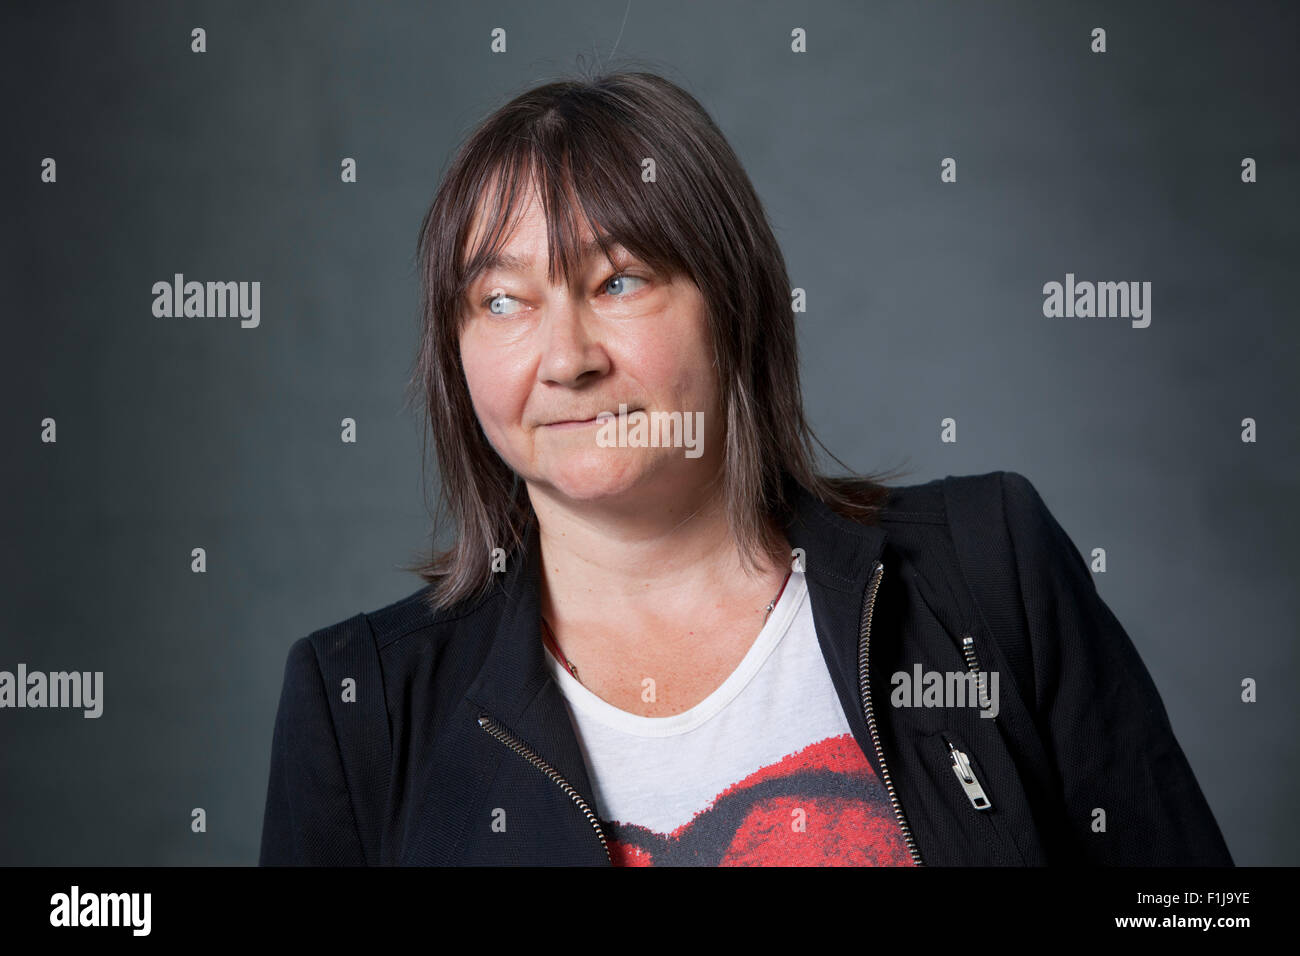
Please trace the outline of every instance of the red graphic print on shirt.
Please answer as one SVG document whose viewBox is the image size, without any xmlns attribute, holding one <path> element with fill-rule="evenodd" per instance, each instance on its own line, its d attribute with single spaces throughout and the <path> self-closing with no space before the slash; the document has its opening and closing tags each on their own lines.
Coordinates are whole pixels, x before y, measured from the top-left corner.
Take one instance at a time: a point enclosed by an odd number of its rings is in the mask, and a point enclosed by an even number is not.
<svg viewBox="0 0 1300 956">
<path fill-rule="evenodd" d="M 913 865 L 886 791 L 850 733 L 819 741 L 760 769 L 724 790 L 691 820 L 667 835 L 633 824 L 601 820 L 614 864 L 627 866 L 701 865 L 706 866 L 826 866 L 831 865 L 876 866 Z"/>
</svg>

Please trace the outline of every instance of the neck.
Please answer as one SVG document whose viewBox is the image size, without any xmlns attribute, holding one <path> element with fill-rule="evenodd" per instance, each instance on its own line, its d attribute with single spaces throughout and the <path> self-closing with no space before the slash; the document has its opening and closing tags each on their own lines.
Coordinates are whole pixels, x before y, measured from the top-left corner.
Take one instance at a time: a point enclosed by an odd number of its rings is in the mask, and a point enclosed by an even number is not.
<svg viewBox="0 0 1300 956">
<path fill-rule="evenodd" d="M 715 481 L 682 495 L 677 489 L 656 499 L 655 493 L 639 489 L 636 502 L 604 502 L 578 506 L 530 488 L 530 498 L 538 519 L 542 613 L 559 632 L 583 622 L 624 622 L 631 638 L 642 623 L 707 617 L 724 604 L 753 603 L 759 617 L 784 579 L 788 566 L 759 557 L 757 570 L 745 570 Z"/>
</svg>

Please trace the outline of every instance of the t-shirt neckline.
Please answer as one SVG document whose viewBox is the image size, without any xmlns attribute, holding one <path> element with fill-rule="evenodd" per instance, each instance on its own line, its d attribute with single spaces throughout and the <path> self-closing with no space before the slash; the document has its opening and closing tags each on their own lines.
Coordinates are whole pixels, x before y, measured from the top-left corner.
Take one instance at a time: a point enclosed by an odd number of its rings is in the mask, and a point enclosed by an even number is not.
<svg viewBox="0 0 1300 956">
<path fill-rule="evenodd" d="M 776 605 L 743 658 L 729 676 L 704 699 L 682 713 L 663 717 L 651 717 L 630 713 L 607 702 L 578 681 L 548 652 L 544 655 L 548 666 L 569 705 L 587 717 L 615 730 L 640 737 L 666 737 L 686 733 L 699 727 L 718 714 L 733 701 L 755 677 L 790 628 L 807 594 L 807 586 L 803 573 L 791 570 L 789 580 Z"/>
</svg>

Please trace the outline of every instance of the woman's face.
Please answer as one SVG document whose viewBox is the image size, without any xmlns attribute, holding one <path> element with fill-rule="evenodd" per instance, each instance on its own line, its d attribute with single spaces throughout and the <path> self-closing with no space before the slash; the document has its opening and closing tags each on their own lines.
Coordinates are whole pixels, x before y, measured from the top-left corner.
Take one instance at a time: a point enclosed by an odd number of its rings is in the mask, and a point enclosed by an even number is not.
<svg viewBox="0 0 1300 956">
<path fill-rule="evenodd" d="M 572 501 L 591 501 L 625 495 L 647 504 L 709 481 L 721 460 L 718 397 L 707 332 L 706 304 L 700 290 L 685 276 L 668 281 L 620 247 L 612 251 L 615 270 L 596 246 L 584 260 L 574 289 L 547 284 L 547 227 L 534 193 L 501 251 L 501 262 L 482 273 L 469 290 L 468 317 L 460 335 L 460 351 L 474 408 L 486 436 L 505 462 L 528 483 L 531 492 Z M 623 445 L 607 446 L 618 433 L 595 418 L 600 412 L 618 413 L 625 404 L 630 427 L 637 421 L 634 411 L 674 413 L 691 429 L 673 429 L 679 447 L 650 447 L 635 442 L 631 427 Z"/>
</svg>

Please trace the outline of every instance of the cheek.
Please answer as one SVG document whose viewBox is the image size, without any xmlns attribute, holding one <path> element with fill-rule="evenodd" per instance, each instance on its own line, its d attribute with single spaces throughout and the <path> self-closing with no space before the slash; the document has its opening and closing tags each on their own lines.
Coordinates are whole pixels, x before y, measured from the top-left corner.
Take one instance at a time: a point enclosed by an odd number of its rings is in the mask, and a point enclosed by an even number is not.
<svg viewBox="0 0 1300 956">
<path fill-rule="evenodd" d="M 684 334 L 673 342 L 672 352 L 664 357 L 665 384 L 675 393 L 684 410 L 703 410 L 710 406 L 714 397 L 716 372 L 712 364 L 712 350 L 707 338 L 699 335 Z"/>
<path fill-rule="evenodd" d="M 499 351 L 490 351 L 478 347 L 472 335 L 467 334 L 461 341 L 461 360 L 474 409 L 486 430 L 495 430 L 517 422 L 527 398 L 531 381 L 525 369 L 518 363 L 511 364 L 510 358 Z"/>
<path fill-rule="evenodd" d="M 637 379 L 667 402 L 693 410 L 707 406 L 714 397 L 716 372 L 712 362 L 712 348 L 703 314 L 688 314 L 689 305 L 676 305 L 673 309 L 660 313 L 659 321 L 646 324 L 646 334 L 638 337 L 626 355 Z"/>
</svg>

